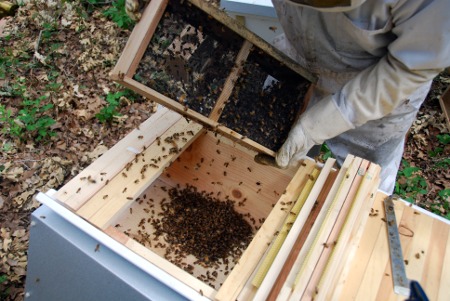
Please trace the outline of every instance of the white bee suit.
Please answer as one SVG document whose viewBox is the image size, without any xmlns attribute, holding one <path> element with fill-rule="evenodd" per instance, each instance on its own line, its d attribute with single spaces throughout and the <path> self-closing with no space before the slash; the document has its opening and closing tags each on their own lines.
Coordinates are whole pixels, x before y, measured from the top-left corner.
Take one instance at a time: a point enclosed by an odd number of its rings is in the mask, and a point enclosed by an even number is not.
<svg viewBox="0 0 450 301">
<path fill-rule="evenodd" d="M 277 154 L 277 162 L 282 166 L 294 163 L 306 154 L 313 145 L 326 142 L 341 164 L 349 152 L 382 165 L 382 182 L 380 188 L 389 193 L 393 191 L 396 177 L 403 151 L 404 138 L 429 90 L 433 78 L 446 67 L 450 65 L 450 0 L 403 0 L 397 1 L 367 0 L 358 7 L 342 12 L 324 12 L 283 0 L 272 0 L 285 33 L 276 39 L 275 45 L 319 78 L 307 110 L 293 127 L 287 140 Z"/>
</svg>

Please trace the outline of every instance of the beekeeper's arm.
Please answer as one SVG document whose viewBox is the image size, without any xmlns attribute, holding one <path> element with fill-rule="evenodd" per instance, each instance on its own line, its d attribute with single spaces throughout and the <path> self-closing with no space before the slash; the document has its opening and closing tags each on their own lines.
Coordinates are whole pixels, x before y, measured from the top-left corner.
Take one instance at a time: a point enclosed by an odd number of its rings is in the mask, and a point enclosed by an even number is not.
<svg viewBox="0 0 450 301">
<path fill-rule="evenodd" d="M 436 0 L 434 1 L 401 1 L 402 5 L 393 9 L 395 27 L 391 31 L 398 37 L 388 47 L 388 53 L 376 64 L 364 70 L 346 84 L 340 91 L 323 99 L 313 106 L 307 109 L 293 126 L 286 141 L 277 153 L 276 158 L 278 166 L 284 167 L 294 163 L 304 157 L 312 146 L 322 144 L 325 140 L 333 138 L 346 131 L 362 125 L 369 121 L 381 118 L 389 114 L 400 104 L 406 101 L 411 94 L 425 83 L 431 80 L 446 67 L 450 65 L 450 19 L 448 15 L 450 8 L 450 0 Z"/>
</svg>

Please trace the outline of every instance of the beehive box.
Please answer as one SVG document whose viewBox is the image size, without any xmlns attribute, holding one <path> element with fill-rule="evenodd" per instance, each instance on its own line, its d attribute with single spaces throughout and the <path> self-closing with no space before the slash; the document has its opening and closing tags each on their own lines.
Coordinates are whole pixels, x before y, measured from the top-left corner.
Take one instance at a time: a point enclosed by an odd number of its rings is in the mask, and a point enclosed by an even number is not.
<svg viewBox="0 0 450 301">
<path fill-rule="evenodd" d="M 245 286 L 251 286 L 248 282 L 253 271 L 289 212 L 289 205 L 293 204 L 300 193 L 316 164 L 307 162 L 299 168 L 283 170 L 257 164 L 253 159 L 256 152 L 237 144 L 228 138 L 204 129 L 202 125 L 189 120 L 177 113 L 161 107 L 156 113 L 58 191 L 55 198 L 83 218 L 154 264 L 187 284 L 199 293 L 213 300 L 223 288 L 223 299 L 235 300 Z M 251 240 L 229 259 L 199 265 L 199 259 L 189 255 L 182 260 L 172 252 L 168 252 L 169 246 L 163 237 L 155 234 L 156 220 L 162 219 L 161 213 L 165 202 L 169 201 L 168 191 L 175 187 L 183 188 L 189 185 L 194 186 L 200 191 L 205 191 L 220 200 L 233 202 L 234 208 L 246 220 L 252 229 Z M 223 223 L 224 228 L 232 226 Z"/>
<path fill-rule="evenodd" d="M 112 78 L 121 84 L 130 88 L 144 96 L 194 120 L 211 129 L 249 148 L 272 155 L 282 145 L 295 119 L 306 103 L 309 88 L 316 78 L 282 53 L 229 17 L 222 11 L 207 2 L 199 0 L 182 1 L 174 0 L 157 0 L 150 3 L 144 12 L 141 21 L 137 24 L 130 37 L 121 57 L 112 73 Z M 265 81 L 269 75 L 277 81 Z"/>
</svg>

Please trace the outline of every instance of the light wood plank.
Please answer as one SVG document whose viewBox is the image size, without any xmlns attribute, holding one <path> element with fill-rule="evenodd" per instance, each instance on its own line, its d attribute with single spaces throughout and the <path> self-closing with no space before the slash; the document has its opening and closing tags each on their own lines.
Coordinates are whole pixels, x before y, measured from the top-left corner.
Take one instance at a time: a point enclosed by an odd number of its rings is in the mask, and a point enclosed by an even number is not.
<svg viewBox="0 0 450 301">
<path fill-rule="evenodd" d="M 372 191 L 369 192 L 368 199 L 363 205 L 363 207 L 360 211 L 356 222 L 352 229 L 350 236 L 348 239 L 348 244 L 340 262 L 337 264 L 338 266 L 335 271 L 335 275 L 329 276 L 330 279 L 326 279 L 326 274 L 329 269 L 330 273 L 333 268 L 329 267 L 333 264 L 333 256 L 331 259 L 324 274 L 325 274 L 320 283 L 320 291 L 317 297 L 322 300 L 336 300 L 342 291 L 345 281 L 340 281 L 341 279 L 345 279 L 349 276 L 350 272 L 351 263 L 354 258 L 357 251 L 364 232 L 365 227 L 369 218 L 369 213 L 374 202 L 372 199 L 376 199 L 377 191 L 380 182 L 380 178 L 376 178 Z M 331 292 L 334 296 L 325 296 Z M 332 282 L 332 285 L 327 283 Z M 339 246 L 335 249 L 338 250 Z"/>
<path fill-rule="evenodd" d="M 316 224 L 314 231 L 315 235 L 308 237 L 304 250 L 300 252 L 299 257 L 303 258 L 303 262 L 296 276 L 292 293 L 289 300 L 297 300 L 302 297 L 316 265 L 321 255 L 325 248 L 324 243 L 326 243 L 327 239 L 335 224 L 336 220 L 349 193 L 353 182 L 361 165 L 362 159 L 358 157 L 349 156 L 351 162 L 347 172 L 343 179 L 336 195 L 330 205 L 321 217 L 321 222 Z"/>
<path fill-rule="evenodd" d="M 280 169 L 269 166 L 260 165 L 254 161 L 255 152 L 231 141 L 225 137 L 209 132 L 197 139 L 166 171 L 164 175 L 169 174 L 171 179 L 165 180 L 171 182 L 173 186 L 189 184 L 194 186 L 201 190 L 215 193 L 218 198 L 228 198 L 236 202 L 235 210 L 245 215 L 249 213 L 256 220 L 258 225 L 262 223 L 258 222 L 267 218 L 276 203 L 296 173 L 299 168 Z M 239 203 L 246 203 L 240 206 Z"/>
<path fill-rule="evenodd" d="M 441 283 L 442 267 L 446 252 L 445 246 L 447 245 L 447 237 L 448 239 L 450 227 L 438 220 L 433 220 L 432 231 L 432 235 L 427 250 L 425 251 L 427 255 L 425 262 L 424 269 L 421 281 L 419 281 L 426 292 L 429 300 L 437 300 Z"/>
<path fill-rule="evenodd" d="M 297 253 L 296 259 L 287 278 L 284 282 L 283 286 L 280 291 L 278 298 L 278 300 L 287 300 L 292 292 L 297 274 L 301 267 L 303 263 L 303 258 Z M 324 203 L 331 203 L 335 197 L 339 190 L 341 186 L 350 165 L 353 162 L 354 156 L 348 156 L 342 166 L 334 182 L 333 186 L 325 199 Z M 313 236 L 317 235 L 317 232 L 313 232 L 319 230 L 317 225 L 315 229 L 311 228 L 308 235 Z M 305 237 L 305 241 L 302 247 L 304 251 L 310 247 L 305 245 L 306 243 L 307 237 Z M 320 218 L 315 220 L 315 224 L 321 223 Z M 320 212 L 326 212 L 325 208 Z M 311 239 L 310 241 L 307 243 L 311 243 Z"/>
<path fill-rule="evenodd" d="M 236 82 L 243 68 L 243 66 L 253 46 L 249 41 L 245 40 L 236 58 L 234 67 L 228 76 L 224 84 L 223 89 L 220 95 L 217 100 L 215 105 L 209 116 L 209 118 L 215 121 L 218 121 L 223 111 L 226 102 L 229 98 L 234 88 Z"/>
<path fill-rule="evenodd" d="M 240 134 L 235 131 L 228 128 L 213 120 L 208 118 L 193 110 L 187 108 L 181 104 L 146 86 L 130 78 L 125 76 L 122 80 L 118 81 L 121 84 L 146 97 L 151 100 L 158 102 L 166 107 L 202 124 L 207 128 L 226 136 L 236 142 L 260 153 L 265 153 L 272 156 L 275 156 L 275 151 L 271 150 Z"/>
<path fill-rule="evenodd" d="M 286 207 L 285 203 L 295 202 L 308 179 L 308 174 L 310 174 L 314 168 L 315 163 L 305 159 L 304 164 L 306 166 L 301 166 L 286 189 L 285 193 L 281 197 L 255 236 L 237 264 L 229 275 L 216 295 L 216 300 L 235 300 L 262 257 L 268 246 L 274 237 L 275 232 L 280 229 L 288 213 L 282 209 Z"/>
<path fill-rule="evenodd" d="M 150 41 L 165 10 L 169 0 L 152 0 L 148 5 L 144 11 L 140 21 L 135 26 L 118 61 L 115 67 L 111 73 L 112 80 L 120 80 L 125 76 L 132 78 L 139 63 Z"/>
<path fill-rule="evenodd" d="M 402 218 L 399 224 L 400 241 L 402 248 L 404 259 L 408 262 L 405 265 L 406 274 L 409 279 L 421 280 L 422 276 L 422 272 L 425 264 L 425 256 L 423 256 L 421 260 L 415 257 L 416 254 L 423 255 L 420 251 L 426 249 L 426 248 L 430 242 L 432 226 L 432 219 L 428 218 L 420 218 L 419 215 L 415 214 L 416 211 L 410 207 L 400 202 L 396 202 L 396 206 L 403 206 L 403 213 Z M 388 264 L 384 273 L 385 276 L 380 285 L 376 300 L 402 300 L 403 298 L 394 294 L 393 290 L 392 269 Z M 414 232 L 411 232 L 412 237 L 409 236 L 410 230 Z"/>
<path fill-rule="evenodd" d="M 290 295 L 292 291 L 297 274 L 301 267 L 303 263 L 306 251 L 311 247 L 310 245 L 313 241 L 312 237 L 316 236 L 320 228 L 320 224 L 324 222 L 323 221 L 331 205 L 341 186 L 350 165 L 353 162 L 354 156 L 348 156 L 341 167 L 339 171 L 336 179 L 324 202 L 323 208 L 316 219 L 314 224 L 311 229 L 308 236 L 303 244 L 302 248 L 300 251 L 301 253 L 303 249 L 303 255 L 297 254 L 296 259 L 286 280 L 284 284 L 279 293 L 278 300 L 287 300 Z"/>
<path fill-rule="evenodd" d="M 300 213 L 297 217 L 287 237 L 274 261 L 256 294 L 254 300 L 265 300 L 270 292 L 273 285 L 282 268 L 283 264 L 286 260 L 294 244 L 296 239 L 305 223 L 318 196 L 335 162 L 335 159 L 328 159 L 323 167 L 315 184 L 312 190 L 304 204 Z"/>
<path fill-rule="evenodd" d="M 139 128 L 134 130 L 72 179 L 56 193 L 55 198 L 66 205 L 69 209 L 77 210 L 102 188 L 123 169 L 126 164 L 130 161 L 140 152 L 154 142 L 156 138 L 168 129 L 174 123 L 183 117 L 182 116 L 165 108 L 161 107 L 157 112 L 139 126 Z"/>
<path fill-rule="evenodd" d="M 267 300 L 275 300 L 280 294 L 281 289 L 285 284 L 287 278 L 297 258 L 299 253 L 305 242 L 316 220 L 324 205 L 326 199 L 335 183 L 337 177 L 339 173 L 337 171 L 331 173 L 328 177 L 323 189 L 319 195 L 317 200 L 317 204 L 313 207 L 310 215 L 309 215 L 307 220 L 290 253 L 289 256 L 284 264 L 279 276 L 271 290 Z"/>
<path fill-rule="evenodd" d="M 382 281 L 385 276 L 384 272 L 389 265 L 390 269 L 390 260 L 387 230 L 386 224 L 384 224 L 383 229 L 379 233 L 376 244 L 377 244 L 377 248 L 369 260 L 369 264 L 366 272 L 362 279 L 356 298 L 356 300 L 375 300 L 378 293 L 378 289 Z M 403 206 L 399 205 L 395 201 L 395 213 L 398 226 L 403 216 Z M 382 210 L 384 217 L 384 206 Z"/>
<path fill-rule="evenodd" d="M 358 228 L 363 228 L 365 224 L 360 224 L 360 222 L 365 222 L 367 217 L 363 217 L 360 215 L 368 215 L 375 196 L 374 192 L 378 188 L 380 167 L 365 160 L 363 160 L 352 188 L 349 194 L 350 203 L 344 202 L 343 211 L 348 204 L 348 212 L 344 211 L 343 220 L 339 217 L 327 243 L 329 246 L 334 245 L 332 252 L 325 261 L 326 267 L 322 268 L 322 274 L 319 267 L 316 272 L 320 282 L 315 281 L 312 286 L 309 286 L 309 296 L 326 300 L 325 296 L 329 290 L 334 291 L 335 295 L 337 290 L 332 288 L 334 280 L 341 273 L 344 268 L 343 264 L 346 260 L 347 254 L 352 252 L 351 245 L 358 243 L 354 240 L 359 234 Z M 331 246 L 323 251 L 330 253 Z M 316 295 L 316 286 L 320 295 Z"/>
<path fill-rule="evenodd" d="M 80 208 L 77 212 L 78 214 L 100 228 L 106 228 L 112 220 L 127 208 L 162 172 L 180 153 L 190 145 L 200 133 L 203 128 L 201 125 L 192 122 L 188 123 L 185 119 L 181 119 L 162 135 L 160 143 L 156 142 L 151 145 L 143 152 L 141 156 L 137 156 L 131 165 L 110 181 L 110 185 L 106 186 L 93 196 L 89 202 Z M 178 140 L 175 147 L 179 151 L 174 153 L 170 149 L 174 147 L 174 144 L 165 142 L 166 138 L 181 132 L 187 133 L 183 136 L 186 140 Z M 190 131 L 194 135 L 187 135 Z"/>
<path fill-rule="evenodd" d="M 296 217 L 300 212 L 306 201 L 310 193 L 319 174 L 319 170 L 317 169 L 311 173 L 311 177 L 308 181 L 301 193 L 298 199 L 294 205 L 290 210 L 290 215 L 286 219 L 281 229 L 272 243 L 271 247 L 266 255 L 260 268 L 257 272 L 255 277 L 252 283 L 255 287 L 260 287 L 264 279 L 287 236 L 291 229 L 292 225 L 295 221 Z"/>
<path fill-rule="evenodd" d="M 437 298 L 437 300 L 450 300 L 450 252 L 446 251 L 445 253 L 445 257 L 443 259 L 442 268 L 442 272 L 440 281 L 439 286 L 439 292 Z M 447 241 L 445 248 L 445 250 L 449 250 L 450 250 L 450 232 L 446 239 Z"/>
<path fill-rule="evenodd" d="M 364 206 L 357 203 L 359 201 L 364 203 L 365 199 L 356 200 L 356 195 L 367 169 L 369 165 L 369 161 L 365 160 L 362 160 L 361 164 L 353 181 L 349 190 L 349 192 L 336 219 L 336 221 L 325 243 L 327 245 L 323 249 L 319 259 L 313 271 L 310 279 L 303 295 L 302 299 L 309 300 L 314 299 L 318 288 L 320 291 L 319 281 L 331 255 L 335 246 L 340 238 L 346 234 L 340 231 L 350 231 L 353 229 L 343 229 L 343 226 L 350 214 L 351 209 L 354 205 L 358 209 Z M 355 215 L 359 216 L 359 209 Z M 344 259 L 340 253 L 340 260 Z"/>
</svg>

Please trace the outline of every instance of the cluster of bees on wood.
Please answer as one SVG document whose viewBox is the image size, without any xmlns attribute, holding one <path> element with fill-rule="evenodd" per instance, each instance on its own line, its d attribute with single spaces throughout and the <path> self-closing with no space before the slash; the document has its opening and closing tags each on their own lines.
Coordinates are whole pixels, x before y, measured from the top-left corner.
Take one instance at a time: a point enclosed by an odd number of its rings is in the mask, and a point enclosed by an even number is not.
<svg viewBox="0 0 450 301">
<path fill-rule="evenodd" d="M 217 284 L 217 274 L 226 276 L 238 261 L 252 236 L 252 231 L 257 230 L 264 221 L 264 217 L 257 220 L 249 213 L 238 214 L 233 217 L 232 213 L 230 220 L 221 226 L 226 229 L 231 227 L 233 235 L 237 237 L 238 247 L 223 242 L 223 238 L 219 240 L 219 245 L 231 248 L 225 257 L 218 258 L 211 250 L 205 250 L 200 254 L 195 254 L 198 259 L 194 262 L 185 261 L 188 254 L 193 254 L 192 250 L 183 249 L 183 242 L 167 240 L 167 235 L 177 233 L 170 224 L 184 218 L 182 214 L 175 212 L 172 203 L 172 196 L 189 195 L 190 191 L 197 193 L 197 198 L 202 198 L 211 204 L 217 203 L 228 204 L 231 208 L 245 206 L 247 201 L 238 190 L 232 192 L 241 201 L 235 201 L 229 196 L 223 194 L 219 191 L 214 193 L 198 192 L 196 188 L 188 185 L 183 190 L 178 183 L 175 188 L 160 187 L 161 191 L 168 196 L 163 198 L 157 203 L 151 198 L 147 198 L 146 193 L 135 199 L 141 209 L 145 212 L 145 216 L 136 221 L 137 227 L 132 229 L 127 229 L 124 233 L 135 239 L 140 243 L 151 248 L 162 249 L 166 259 L 214 288 Z M 195 136 L 193 131 L 181 131 L 168 136 L 155 138 L 154 144 L 163 152 L 168 152 L 173 148 L 180 149 L 177 143 L 188 141 L 189 137 Z M 163 157 L 159 155 L 150 159 L 140 155 L 126 165 L 119 177 L 130 177 L 127 173 L 136 163 L 140 163 L 141 173 L 145 173 L 147 168 L 154 167 L 150 164 L 159 164 Z M 218 167 L 213 158 L 207 159 L 201 157 L 193 167 L 183 166 L 195 173 L 195 169 L 200 169 L 205 164 L 213 169 Z M 223 174 L 232 164 L 236 164 L 237 157 L 229 154 L 230 157 L 223 162 Z M 208 231 L 214 225 L 203 225 L 203 231 L 192 229 L 193 233 L 202 234 L 206 237 L 212 236 Z M 204 218 L 208 223 L 214 223 L 218 218 L 211 218 L 211 213 L 217 209 L 206 209 L 204 213 L 208 215 L 208 219 Z M 193 268 L 197 265 L 204 267 L 206 272 L 198 272 Z M 261 181 L 254 181 L 254 186 L 260 190 L 263 184 Z M 225 185 L 220 181 L 211 181 L 211 185 Z M 221 140 L 216 136 L 216 146 L 219 147 Z M 137 214 L 130 206 L 128 214 Z M 163 171 L 164 176 L 171 178 L 169 172 Z M 226 155 L 217 148 L 217 153 L 222 156 Z M 252 167 L 246 167 L 248 173 L 252 172 Z M 128 190 L 125 186 L 122 191 L 125 195 Z M 245 221 L 247 226 L 243 226 L 240 220 Z M 237 186 L 244 185 L 241 180 Z M 182 162 L 179 157 L 175 160 Z M 184 208 L 183 212 L 190 209 Z M 238 235 L 243 230 L 242 236 Z M 119 223 L 116 227 L 122 227 Z M 239 225 L 233 229 L 233 225 Z M 244 229 L 250 229 L 247 233 Z M 149 161 L 153 163 L 143 163 Z"/>
<path fill-rule="evenodd" d="M 157 203 L 153 198 L 149 198 L 144 194 L 135 200 L 146 214 L 137 222 L 137 228 L 122 231 L 127 235 L 133 238 L 143 245 L 156 249 L 162 249 L 164 253 L 164 258 L 214 288 L 218 285 L 217 278 L 228 275 L 239 259 L 252 237 L 253 229 L 245 218 L 253 219 L 253 223 L 257 222 L 248 214 L 240 214 L 234 211 L 234 201 L 229 200 L 223 201 L 216 199 L 213 193 L 200 192 L 193 186 L 187 186 L 183 189 L 179 184 L 171 188 L 164 186 L 158 186 L 168 196 L 163 198 Z M 186 258 L 191 254 L 197 258 L 193 261 Z M 203 267 L 201 271 L 194 269 L 197 265 Z M 218 236 L 219 229 L 225 232 Z M 122 228 L 121 224 L 116 224 L 116 228 Z M 261 218 L 258 222 L 264 222 Z M 229 238 L 225 242 L 224 238 Z"/>
</svg>

